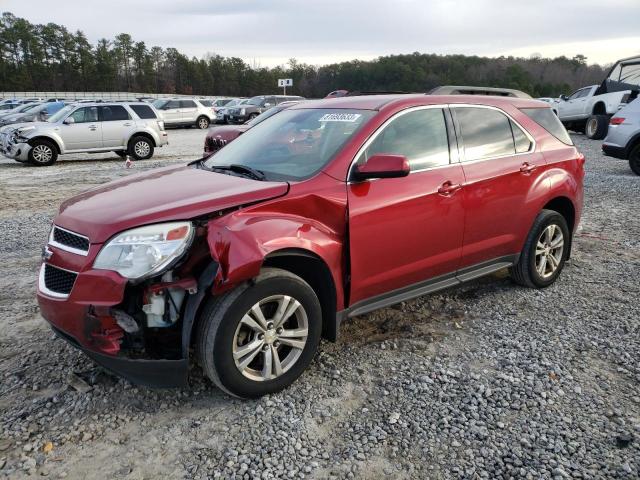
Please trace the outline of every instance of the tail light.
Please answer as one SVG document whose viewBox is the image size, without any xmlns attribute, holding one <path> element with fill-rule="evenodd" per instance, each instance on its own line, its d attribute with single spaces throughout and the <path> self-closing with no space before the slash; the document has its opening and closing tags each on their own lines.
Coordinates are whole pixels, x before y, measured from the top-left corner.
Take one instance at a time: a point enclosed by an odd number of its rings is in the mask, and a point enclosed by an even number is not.
<svg viewBox="0 0 640 480">
<path fill-rule="evenodd" d="M 160 121 L 157 121 L 158 126 L 161 131 L 164 131 L 165 127 L 164 129 L 164 122 L 159 120 Z"/>
<path fill-rule="evenodd" d="M 610 125 L 618 125 L 622 124 L 625 120 L 625 118 L 623 117 L 612 117 L 610 120 Z"/>
</svg>

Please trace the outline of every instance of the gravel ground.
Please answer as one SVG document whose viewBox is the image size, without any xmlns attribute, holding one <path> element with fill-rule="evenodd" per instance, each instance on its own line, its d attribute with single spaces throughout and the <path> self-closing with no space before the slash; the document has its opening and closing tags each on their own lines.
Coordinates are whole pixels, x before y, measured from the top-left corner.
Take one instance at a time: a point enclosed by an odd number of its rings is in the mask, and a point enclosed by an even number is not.
<svg viewBox="0 0 640 480">
<path fill-rule="evenodd" d="M 640 478 L 640 218 L 640 178 L 633 176 L 626 163 L 602 157 L 598 143 L 574 135 L 575 142 L 587 157 L 585 209 L 581 232 L 577 235 L 572 259 L 556 284 L 542 292 L 515 287 L 503 272 L 439 294 L 424 297 L 345 322 L 338 344 L 323 342 L 310 370 L 287 391 L 255 401 L 238 401 L 222 394 L 194 367 L 190 389 L 156 390 L 136 387 L 102 371 L 81 354 L 54 337 L 38 314 L 34 285 L 41 248 L 58 205 L 65 198 L 87 188 L 130 173 L 114 155 L 80 156 L 50 168 L 29 168 L 7 160 L 0 160 L 0 227 L 5 239 L 0 245 L 2 272 L 0 279 L 0 477 L 103 478 L 151 479 L 160 478 L 394 478 Z M 133 172 L 199 156 L 204 134 L 194 130 L 171 131 L 170 146 L 159 150 L 152 161 L 136 163 Z"/>
</svg>

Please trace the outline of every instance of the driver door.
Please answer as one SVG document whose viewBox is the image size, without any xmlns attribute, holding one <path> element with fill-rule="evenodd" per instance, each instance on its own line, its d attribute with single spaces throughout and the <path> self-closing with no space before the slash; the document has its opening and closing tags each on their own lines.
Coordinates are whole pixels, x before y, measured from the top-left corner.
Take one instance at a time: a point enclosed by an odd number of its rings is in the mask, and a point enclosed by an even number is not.
<svg viewBox="0 0 640 480">
<path fill-rule="evenodd" d="M 60 127 L 60 135 L 63 140 L 65 152 L 76 150 L 84 150 L 102 147 L 102 129 L 101 122 L 98 121 L 98 107 L 82 107 L 77 109 L 67 117 Z M 73 123 L 66 123 L 68 118 L 73 118 Z"/>
<path fill-rule="evenodd" d="M 455 273 L 461 259 L 464 219 L 462 187 L 464 183 L 463 171 L 457 160 L 457 149 L 452 161 L 448 129 L 450 122 L 449 112 L 440 107 L 420 107 L 400 112 L 369 140 L 355 162 L 362 164 L 375 153 L 383 153 L 404 155 L 408 158 L 411 172 L 407 177 L 348 182 L 349 231 L 351 264 L 351 305 L 400 289 L 426 285 L 429 279 Z M 455 187 L 449 193 L 445 192 L 447 186 Z"/>
</svg>

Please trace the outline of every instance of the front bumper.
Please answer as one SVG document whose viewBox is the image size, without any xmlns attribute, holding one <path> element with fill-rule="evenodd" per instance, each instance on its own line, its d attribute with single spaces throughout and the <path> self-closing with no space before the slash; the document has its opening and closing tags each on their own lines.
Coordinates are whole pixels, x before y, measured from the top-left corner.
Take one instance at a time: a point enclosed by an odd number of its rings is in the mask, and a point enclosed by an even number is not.
<svg viewBox="0 0 640 480">
<path fill-rule="evenodd" d="M 32 147 L 27 143 L 15 143 L 9 139 L 7 135 L 3 134 L 0 138 L 0 153 L 6 157 L 20 161 L 27 161 L 29 153 Z"/>
<path fill-rule="evenodd" d="M 229 117 L 229 123 L 241 124 L 246 122 L 248 118 L 248 115 L 243 116 L 231 115 Z"/>
<path fill-rule="evenodd" d="M 160 388 L 183 387 L 187 385 L 189 359 L 171 360 L 157 360 L 131 359 L 101 354 L 83 347 L 75 338 L 52 325 L 52 329 L 56 335 L 80 350 L 102 367 L 138 385 Z"/>
</svg>

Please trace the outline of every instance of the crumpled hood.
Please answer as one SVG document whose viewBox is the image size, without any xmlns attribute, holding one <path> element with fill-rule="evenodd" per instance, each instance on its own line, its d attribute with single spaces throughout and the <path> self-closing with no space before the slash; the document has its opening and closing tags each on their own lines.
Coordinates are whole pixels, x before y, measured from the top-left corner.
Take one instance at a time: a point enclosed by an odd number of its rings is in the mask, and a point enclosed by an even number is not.
<svg viewBox="0 0 640 480">
<path fill-rule="evenodd" d="M 229 208 L 270 199 L 286 194 L 289 187 L 286 182 L 266 182 L 199 169 L 192 166 L 171 166 L 129 176 L 106 184 L 73 197 L 62 204 L 54 223 L 64 228 L 88 236 L 92 243 L 103 243 L 118 232 L 143 225 L 166 221 L 185 220 Z"/>
</svg>

